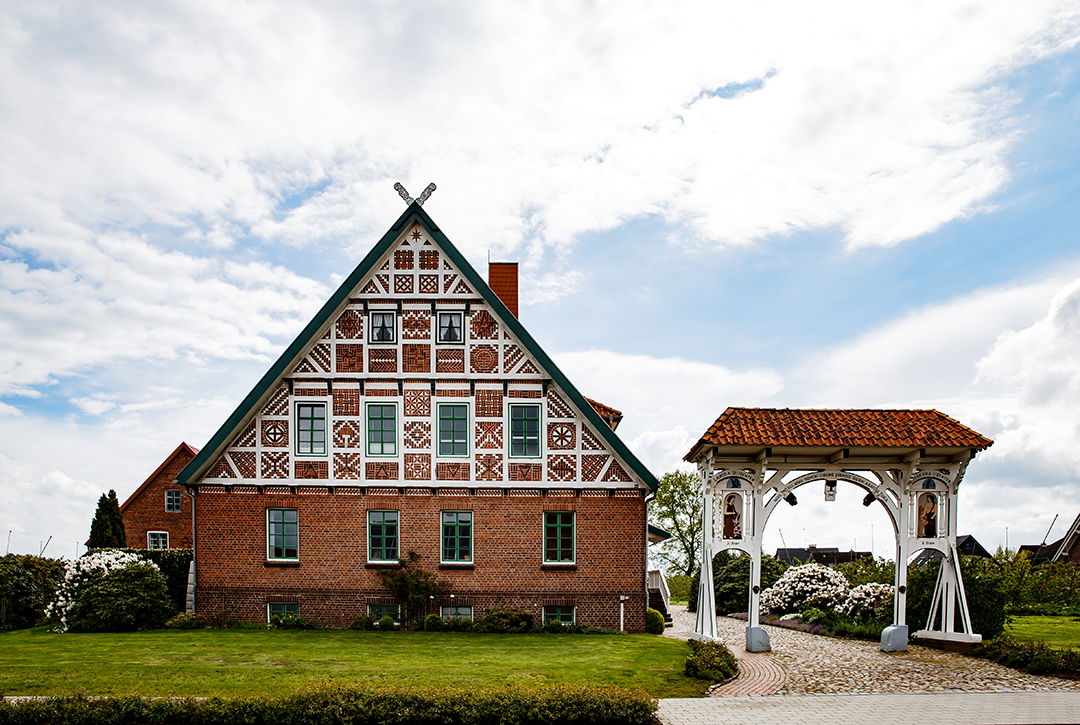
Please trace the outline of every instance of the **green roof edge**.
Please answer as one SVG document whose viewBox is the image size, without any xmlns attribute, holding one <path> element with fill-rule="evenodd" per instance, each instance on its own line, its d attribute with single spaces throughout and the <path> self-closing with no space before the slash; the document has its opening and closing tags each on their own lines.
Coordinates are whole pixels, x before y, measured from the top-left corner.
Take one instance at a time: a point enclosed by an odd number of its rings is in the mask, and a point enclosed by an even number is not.
<svg viewBox="0 0 1080 725">
<path fill-rule="evenodd" d="M 663 540 L 667 540 L 673 537 L 671 533 L 663 529 L 652 524 L 647 524 L 648 531 L 654 535 L 661 537 L 663 537 Z"/>
<path fill-rule="evenodd" d="M 659 481 L 635 456 L 541 348 L 524 327 L 415 200 L 387 231 L 264 375 L 199 453 L 179 474 L 177 480 L 182 485 L 188 484 L 224 451 L 226 445 L 258 401 L 283 377 L 288 366 L 312 340 L 321 327 L 346 303 L 351 292 L 397 239 L 401 232 L 415 221 L 423 226 L 500 319 L 515 335 L 534 359 L 541 365 L 615 452 L 653 492 L 659 488 Z"/>
</svg>

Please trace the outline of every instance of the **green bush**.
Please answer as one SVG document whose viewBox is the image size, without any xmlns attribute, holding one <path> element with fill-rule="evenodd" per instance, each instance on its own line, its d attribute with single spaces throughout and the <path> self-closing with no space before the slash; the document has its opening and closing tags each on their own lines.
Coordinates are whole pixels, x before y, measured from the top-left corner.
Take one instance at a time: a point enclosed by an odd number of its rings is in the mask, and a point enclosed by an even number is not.
<svg viewBox="0 0 1080 725">
<path fill-rule="evenodd" d="M 800 621 L 809 624 L 824 624 L 829 618 L 829 614 L 818 608 L 810 608 L 803 611 L 799 616 Z"/>
<path fill-rule="evenodd" d="M 269 623 L 269 628 L 273 629 L 296 630 L 305 630 L 318 629 L 319 627 L 315 622 L 302 618 L 298 615 L 293 613 L 287 613 L 271 617 Z"/>
<path fill-rule="evenodd" d="M 543 632 L 551 634 L 562 634 L 567 629 L 561 621 L 557 619 L 550 619 L 543 627 Z"/>
<path fill-rule="evenodd" d="M 649 608 L 646 613 L 645 624 L 645 629 L 647 633 L 656 635 L 663 634 L 665 627 L 665 621 L 661 612 L 655 609 Z"/>
<path fill-rule="evenodd" d="M 453 617 L 443 622 L 444 631 L 461 632 L 470 632 L 474 631 L 474 626 L 472 620 L 464 617 Z"/>
<path fill-rule="evenodd" d="M 723 643 L 717 641 L 697 640 L 689 640 L 688 644 L 692 651 L 685 661 L 684 671 L 687 676 L 719 683 L 732 679 L 738 674 L 738 666 L 733 654 Z"/>
<path fill-rule="evenodd" d="M 11 701 L 0 699 L 0 725 L 36 725 L 43 722 L 58 725 L 103 725 L 115 723 L 198 723 L 202 725 L 222 725 L 268 723 L 349 723 L 353 725 L 412 725 L 444 723 L 469 723 L 473 725 L 524 725 L 528 723 L 558 723 L 562 725 L 655 725 L 658 702 L 642 690 L 563 685 L 559 684 L 537 689 L 515 686 L 491 689 L 393 687 L 316 685 L 279 698 L 261 697 L 228 699 L 160 698 L 123 697 L 119 698 L 57 697 Z"/>
<path fill-rule="evenodd" d="M 187 613 L 181 613 L 176 615 L 164 623 L 165 628 L 182 630 L 203 629 L 207 628 L 209 624 L 208 620 L 203 616 L 199 614 Z"/>
<path fill-rule="evenodd" d="M 713 557 L 714 587 L 717 614 L 724 615 L 735 612 L 745 612 L 748 607 L 750 571 L 750 556 L 722 550 Z M 781 577 L 789 566 L 767 554 L 761 557 L 761 591 L 771 587 Z M 687 611 L 696 612 L 699 593 L 700 568 L 695 573 L 690 583 Z"/>
<path fill-rule="evenodd" d="M 1080 650 L 1074 648 L 1054 649 L 1042 642 L 1018 642 L 1004 635 L 983 642 L 972 647 L 970 655 L 994 661 L 1014 669 L 1024 670 L 1031 674 L 1040 675 L 1051 674 L 1075 679 L 1080 676 Z"/>
<path fill-rule="evenodd" d="M 0 559 L 0 630 L 29 628 L 44 619 L 46 606 L 54 598 L 58 583 L 64 575 L 63 561 L 56 559 L 50 559 L 28 555 L 9 554 Z"/>
<path fill-rule="evenodd" d="M 474 622 L 473 630 L 477 632 L 490 633 L 527 633 L 533 630 L 534 624 L 534 614 L 528 610 L 506 606 L 496 606 L 488 609 Z"/>
<path fill-rule="evenodd" d="M 187 589 L 190 563 L 193 556 L 193 549 L 138 549 L 124 548 L 118 550 L 135 554 L 156 564 L 165 578 L 167 583 L 168 592 L 175 612 L 183 612 L 186 608 Z M 104 549 L 91 549 L 87 552 L 104 551 Z"/>
<path fill-rule="evenodd" d="M 439 614 L 432 613 L 427 616 L 424 621 L 424 631 L 444 631 L 445 629 L 444 622 Z"/>
<path fill-rule="evenodd" d="M 378 618 L 377 618 L 365 613 L 357 616 L 347 629 L 353 630 L 372 631 L 378 628 L 376 625 Z"/>
<path fill-rule="evenodd" d="M 384 615 L 379 619 L 377 623 L 379 631 L 396 631 L 396 624 L 394 618 L 389 615 Z"/>
<path fill-rule="evenodd" d="M 108 573 L 98 573 L 91 577 L 80 592 L 69 616 L 68 630 L 78 632 L 119 632 L 161 628 L 173 612 L 172 604 L 168 596 L 165 579 L 156 568 L 148 564 L 135 563 Z"/>
</svg>

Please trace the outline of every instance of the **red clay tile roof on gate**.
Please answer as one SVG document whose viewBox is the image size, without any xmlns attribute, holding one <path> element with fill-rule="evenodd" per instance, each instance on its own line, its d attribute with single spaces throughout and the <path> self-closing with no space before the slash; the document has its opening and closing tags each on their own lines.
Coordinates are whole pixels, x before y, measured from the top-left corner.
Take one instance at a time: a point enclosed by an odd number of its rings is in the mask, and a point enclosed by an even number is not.
<svg viewBox="0 0 1080 725">
<path fill-rule="evenodd" d="M 758 446 L 882 447 L 911 448 L 972 448 L 983 450 L 994 442 L 936 410 L 846 410 L 824 409 L 767 409 L 730 407 L 715 421 L 683 459 L 689 461 L 700 448 L 707 445 Z"/>
</svg>

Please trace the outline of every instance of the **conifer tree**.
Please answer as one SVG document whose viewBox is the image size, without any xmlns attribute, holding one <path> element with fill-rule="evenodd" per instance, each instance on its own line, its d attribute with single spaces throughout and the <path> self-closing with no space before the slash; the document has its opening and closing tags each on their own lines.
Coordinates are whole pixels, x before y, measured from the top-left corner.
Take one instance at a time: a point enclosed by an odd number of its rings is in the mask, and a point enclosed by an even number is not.
<svg viewBox="0 0 1080 725">
<path fill-rule="evenodd" d="M 107 496 L 103 494 L 99 499 L 97 509 L 91 524 L 90 536 L 88 543 L 88 548 L 123 548 L 127 546 L 125 526 L 123 520 L 115 490 L 110 490 Z"/>
</svg>

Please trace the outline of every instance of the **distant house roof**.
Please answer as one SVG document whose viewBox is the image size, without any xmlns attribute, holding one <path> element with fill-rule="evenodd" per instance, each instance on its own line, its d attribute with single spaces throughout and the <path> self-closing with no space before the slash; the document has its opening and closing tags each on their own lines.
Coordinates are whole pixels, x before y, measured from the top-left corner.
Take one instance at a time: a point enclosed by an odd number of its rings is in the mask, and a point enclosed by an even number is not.
<svg viewBox="0 0 1080 725">
<path fill-rule="evenodd" d="M 683 458 L 689 461 L 703 448 L 714 446 L 843 449 L 966 449 L 983 450 L 994 442 L 936 410 L 808 409 L 769 409 L 728 407 L 716 420 Z"/>
<path fill-rule="evenodd" d="M 803 563 L 814 563 L 832 567 L 839 563 L 852 561 L 862 558 L 872 558 L 872 553 L 867 551 L 841 551 L 836 547 L 811 547 L 805 548 L 777 548 L 774 558 L 788 564 Z"/>
<path fill-rule="evenodd" d="M 136 499 L 139 495 L 181 452 L 187 452 L 191 458 L 194 458 L 200 450 L 189 445 L 185 441 L 181 443 L 137 489 L 119 506 L 122 514 L 130 503 Z"/>
<path fill-rule="evenodd" d="M 590 398 L 586 397 L 584 399 L 592 406 L 597 413 L 614 432 L 623 417 L 622 412 Z"/>
<path fill-rule="evenodd" d="M 1065 536 L 1057 543 L 1052 560 L 1054 561 L 1069 560 L 1069 553 L 1074 547 L 1078 539 L 1080 539 L 1080 515 L 1078 515 L 1068 530 Z"/>
<path fill-rule="evenodd" d="M 976 556 L 982 558 L 992 558 L 992 554 L 987 550 L 977 541 L 973 535 L 958 535 L 956 540 L 959 553 L 970 556 Z M 939 551 L 931 549 L 924 549 L 911 561 L 910 565 L 918 566 L 922 566 L 932 560 L 942 558 L 942 554 Z"/>
</svg>

